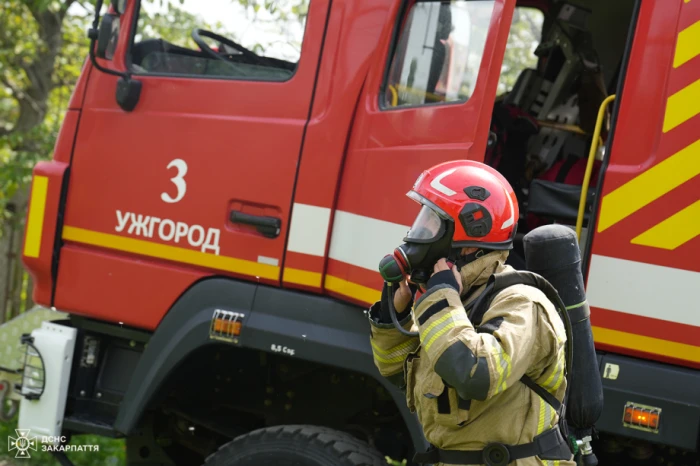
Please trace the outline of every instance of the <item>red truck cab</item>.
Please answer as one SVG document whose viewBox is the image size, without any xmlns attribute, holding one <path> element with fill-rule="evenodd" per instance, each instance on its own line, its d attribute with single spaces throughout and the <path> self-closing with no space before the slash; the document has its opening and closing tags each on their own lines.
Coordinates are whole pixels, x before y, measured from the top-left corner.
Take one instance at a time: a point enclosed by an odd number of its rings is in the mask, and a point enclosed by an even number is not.
<svg viewBox="0 0 700 466">
<path fill-rule="evenodd" d="M 184 2 L 203 24 L 168 40 L 156 35 L 145 1 L 112 2 L 109 33 L 98 35 L 94 60 L 87 60 L 70 102 L 52 160 L 35 166 L 23 261 L 35 280 L 34 301 L 70 313 L 67 325 L 76 329 L 74 360 L 65 402 L 64 430 L 127 437 L 129 464 L 198 464 L 236 437 L 273 426 L 299 424 L 328 427 L 353 434 L 383 453 L 402 459 L 426 443 L 402 393 L 380 377 L 373 365 L 363 309 L 379 298 L 378 261 L 400 243 L 418 207 L 404 195 L 424 168 L 458 158 L 484 161 L 494 146 L 509 153 L 493 108 L 516 109 L 536 127 L 520 148 L 527 161 L 499 160 L 522 199 L 521 237 L 534 220 L 583 226 L 581 249 L 607 405 L 599 424 L 611 451 L 637 447 L 619 438 L 697 451 L 700 405 L 690 387 L 700 387 L 700 323 L 690 294 L 700 283 L 697 216 L 700 57 L 700 2 L 604 1 L 490 0 L 415 1 L 393 0 L 311 0 L 282 32 L 291 39 L 268 55 L 259 52 L 240 31 L 211 35 L 204 17 L 220 13 L 206 2 Z M 519 70 L 513 87 L 504 94 L 498 88 L 515 10 L 537 8 L 544 19 L 534 67 Z M 585 210 L 578 211 L 583 181 L 546 178 L 554 164 L 584 167 L 590 162 L 596 169 L 585 191 Z M 661 411 L 657 426 L 641 426 L 624 419 L 630 405 Z M 658 309 L 656 293 L 665 296 L 671 310 Z M 99 355 L 90 365 L 81 359 L 88 351 Z M 517 267 L 520 254 L 517 246 L 509 259 Z M 603 126 L 600 140 L 592 137 L 595 125 Z M 222 18 L 237 8 L 222 7 Z"/>
</svg>

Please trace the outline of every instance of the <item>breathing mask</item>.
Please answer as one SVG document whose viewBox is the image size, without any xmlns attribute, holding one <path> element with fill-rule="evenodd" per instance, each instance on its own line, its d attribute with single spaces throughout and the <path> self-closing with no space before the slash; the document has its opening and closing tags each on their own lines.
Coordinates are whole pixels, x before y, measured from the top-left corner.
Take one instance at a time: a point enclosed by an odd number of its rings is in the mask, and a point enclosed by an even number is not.
<svg viewBox="0 0 700 466">
<path fill-rule="evenodd" d="M 419 285 L 427 282 L 433 272 L 434 265 L 440 258 L 449 258 L 454 261 L 460 249 L 451 248 L 454 231 L 454 222 L 450 219 L 443 218 L 428 206 L 424 205 L 416 218 L 413 225 L 404 239 L 404 243 L 395 249 L 393 253 L 385 256 L 380 262 L 379 271 L 384 280 L 390 283 L 396 283 L 401 281 L 410 274 L 411 282 Z"/>
</svg>

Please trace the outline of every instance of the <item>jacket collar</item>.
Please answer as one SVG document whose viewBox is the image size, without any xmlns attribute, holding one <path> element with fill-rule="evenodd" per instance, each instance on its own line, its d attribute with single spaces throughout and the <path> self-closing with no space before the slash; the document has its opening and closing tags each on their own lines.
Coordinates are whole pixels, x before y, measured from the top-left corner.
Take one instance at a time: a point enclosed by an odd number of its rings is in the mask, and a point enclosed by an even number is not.
<svg viewBox="0 0 700 466">
<path fill-rule="evenodd" d="M 465 304 L 467 304 L 478 296 L 491 275 L 502 272 L 507 267 L 504 265 L 510 251 L 493 251 L 463 266 L 460 272 L 463 287 L 462 298 L 466 297 Z"/>
</svg>

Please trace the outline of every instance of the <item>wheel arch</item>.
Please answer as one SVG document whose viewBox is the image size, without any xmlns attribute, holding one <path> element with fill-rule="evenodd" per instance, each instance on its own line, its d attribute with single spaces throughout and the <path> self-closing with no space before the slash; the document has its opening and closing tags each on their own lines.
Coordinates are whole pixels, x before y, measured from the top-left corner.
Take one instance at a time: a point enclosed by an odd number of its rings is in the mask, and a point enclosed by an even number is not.
<svg viewBox="0 0 700 466">
<path fill-rule="evenodd" d="M 119 409 L 114 428 L 127 436 L 135 430 L 143 414 L 170 376 L 174 374 L 188 357 L 201 348 L 212 345 L 246 348 L 306 361 L 365 375 L 374 379 L 387 390 L 401 416 L 415 449 L 422 450 L 428 446 L 416 417 L 407 410 L 404 394 L 379 373 L 373 363 L 369 341 L 369 323 L 361 308 L 330 298 L 217 277 L 198 282 L 182 295 L 165 316 L 153 334 L 136 367 Z M 211 337 L 212 319 L 216 310 L 238 313 L 241 317 L 242 325 L 240 335 L 225 341 Z"/>
</svg>

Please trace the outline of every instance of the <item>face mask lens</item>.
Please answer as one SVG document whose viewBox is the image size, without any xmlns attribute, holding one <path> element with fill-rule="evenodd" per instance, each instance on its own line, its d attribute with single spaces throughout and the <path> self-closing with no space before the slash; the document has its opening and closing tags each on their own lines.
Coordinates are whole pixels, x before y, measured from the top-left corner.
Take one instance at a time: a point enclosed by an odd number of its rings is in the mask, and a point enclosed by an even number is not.
<svg viewBox="0 0 700 466">
<path fill-rule="evenodd" d="M 432 209 L 427 206 L 423 206 L 406 237 L 407 240 L 427 241 L 436 238 L 440 232 L 441 228 L 442 220 Z"/>
</svg>

